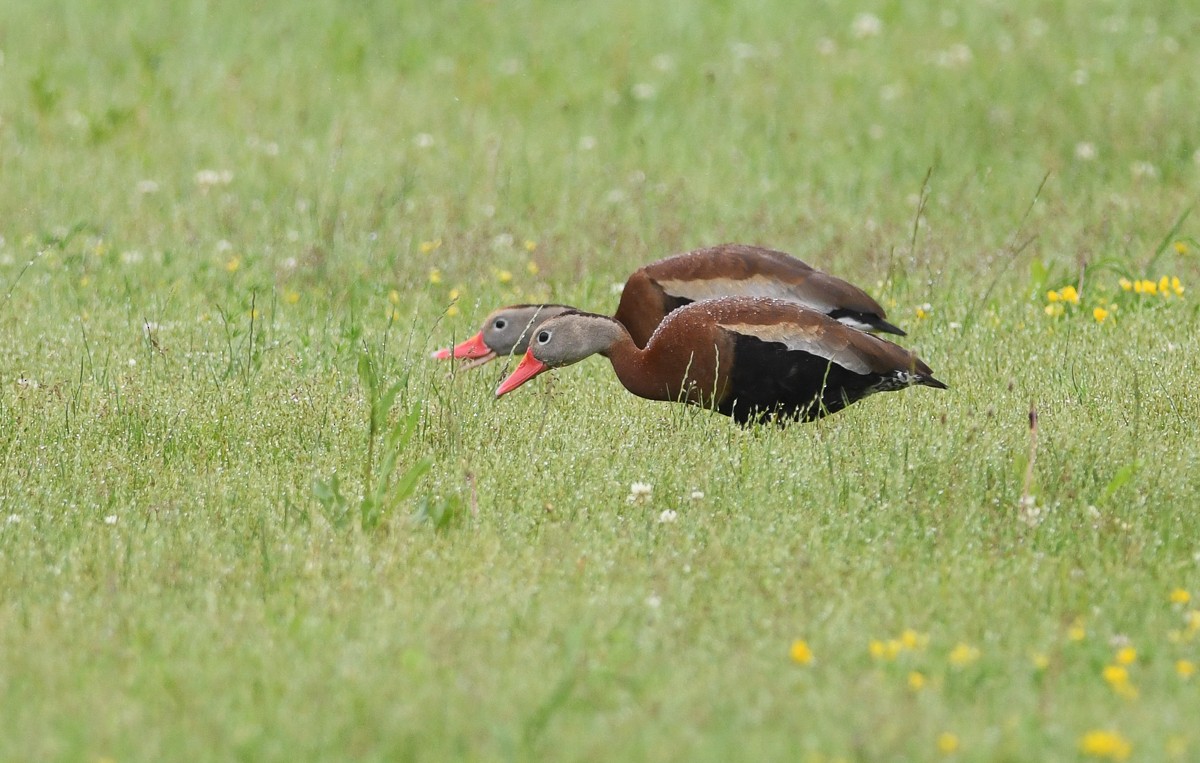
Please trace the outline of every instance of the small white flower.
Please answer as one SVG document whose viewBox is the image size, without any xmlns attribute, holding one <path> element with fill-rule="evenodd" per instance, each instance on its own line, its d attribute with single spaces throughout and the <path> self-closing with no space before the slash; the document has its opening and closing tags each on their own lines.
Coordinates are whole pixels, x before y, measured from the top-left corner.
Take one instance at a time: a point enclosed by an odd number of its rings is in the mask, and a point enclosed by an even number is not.
<svg viewBox="0 0 1200 763">
<path fill-rule="evenodd" d="M 14 514 L 9 514 L 6 520 L 6 524 L 12 525 L 19 524 L 22 520 L 21 516 Z"/>
<path fill-rule="evenodd" d="M 703 491 L 697 490 L 693 490 L 690 494 L 690 499 L 694 501 L 698 501 L 704 499 L 705 495 Z"/>
<path fill-rule="evenodd" d="M 674 68 L 675 62 L 671 55 L 663 53 L 653 57 L 651 61 L 651 66 L 658 71 L 663 72 L 669 72 Z"/>
<path fill-rule="evenodd" d="M 134 358 L 130 358 L 127 362 L 128 366 L 133 367 L 137 366 L 137 360 Z"/>
<path fill-rule="evenodd" d="M 1074 151 L 1075 158 L 1081 161 L 1089 161 L 1094 160 L 1097 156 L 1097 151 L 1096 147 L 1093 143 L 1085 141 L 1076 143 Z"/>
<path fill-rule="evenodd" d="M 816 44 L 816 49 L 819 54 L 826 57 L 834 55 L 837 51 L 837 44 L 833 39 L 826 37 L 821 37 Z"/>
<path fill-rule="evenodd" d="M 881 19 L 873 14 L 869 13 L 860 13 L 854 17 L 851 28 L 853 35 L 858 38 L 876 37 L 881 34 L 883 26 Z"/>
<path fill-rule="evenodd" d="M 884 102 L 893 102 L 899 99 L 903 94 L 903 86 L 899 83 L 891 83 L 880 88 L 880 99 Z"/>
<path fill-rule="evenodd" d="M 137 181 L 135 188 L 136 192 L 142 195 L 156 193 L 159 189 L 159 185 L 156 181 L 148 179 Z"/>
<path fill-rule="evenodd" d="M 1088 83 L 1089 77 L 1088 72 L 1084 69 L 1077 69 L 1072 72 L 1071 79 L 1072 83 L 1077 86 L 1082 86 Z"/>
<path fill-rule="evenodd" d="M 663 524 L 676 522 L 677 516 L 677 512 L 673 510 L 668 509 L 661 512 L 658 518 L 658 523 Z"/>
<path fill-rule="evenodd" d="M 589 135 L 581 137 L 579 141 L 579 149 L 585 151 L 590 151 L 596 148 L 597 142 L 596 137 Z"/>
<path fill-rule="evenodd" d="M 751 59 L 758 55 L 758 51 L 756 47 L 751 44 L 743 42 L 734 42 L 731 47 L 734 58 L 739 61 Z"/>
<path fill-rule="evenodd" d="M 1030 35 L 1034 37 L 1040 37 L 1046 34 L 1048 27 L 1047 23 L 1043 20 L 1035 17 L 1028 22 L 1027 30 Z"/>
<path fill-rule="evenodd" d="M 216 252 L 221 253 L 225 253 L 231 251 L 233 248 L 233 244 L 227 240 L 221 239 L 216 242 L 215 247 Z"/>
<path fill-rule="evenodd" d="M 641 502 L 649 499 L 652 493 L 652 485 L 640 482 L 633 482 L 630 487 L 630 491 L 627 500 L 630 504 Z"/>
<path fill-rule="evenodd" d="M 626 195 L 622 189 L 614 188 L 607 193 L 605 197 L 605 201 L 610 204 L 619 204 L 625 201 Z"/>
<path fill-rule="evenodd" d="M 422 149 L 431 147 L 434 145 L 435 141 L 434 137 L 428 133 L 419 133 L 414 138 L 414 143 L 417 147 Z"/>
<path fill-rule="evenodd" d="M 115 525 L 119 518 L 115 515 L 108 515 L 103 520 L 106 525 Z"/>
<path fill-rule="evenodd" d="M 514 236 L 510 233 L 502 233 L 495 236 L 492 241 L 492 245 L 493 249 L 507 249 L 512 247 L 514 243 Z"/>
<path fill-rule="evenodd" d="M 234 176 L 232 170 L 224 170 L 202 169 L 195 174 L 195 183 L 203 189 L 219 185 L 227 185 L 232 182 Z"/>
<path fill-rule="evenodd" d="M 136 250 L 128 250 L 121 253 L 120 258 L 122 264 L 130 265 L 139 263 L 143 261 L 144 257 L 143 252 Z"/>
<path fill-rule="evenodd" d="M 652 100 L 657 94 L 657 89 L 653 84 L 644 82 L 633 85 L 631 92 L 635 100 L 642 101 Z"/>
<path fill-rule="evenodd" d="M 646 598 L 645 602 L 648 607 L 652 609 L 658 609 L 661 607 L 662 601 L 660 597 L 656 594 L 651 594 Z"/>
<path fill-rule="evenodd" d="M 615 295 L 619 295 L 622 294 L 625 286 L 625 284 L 621 282 L 613 282 L 610 287 L 610 292 Z"/>
<path fill-rule="evenodd" d="M 1130 166 L 1131 175 L 1136 178 L 1147 178 L 1152 179 L 1158 177 L 1158 170 L 1155 165 L 1147 161 L 1135 161 Z"/>
<path fill-rule="evenodd" d="M 945 68 L 958 68 L 969 64 L 973 59 L 973 55 L 971 49 L 966 45 L 962 43 L 957 43 L 952 45 L 946 50 L 939 53 L 936 59 L 937 64 Z"/>
</svg>

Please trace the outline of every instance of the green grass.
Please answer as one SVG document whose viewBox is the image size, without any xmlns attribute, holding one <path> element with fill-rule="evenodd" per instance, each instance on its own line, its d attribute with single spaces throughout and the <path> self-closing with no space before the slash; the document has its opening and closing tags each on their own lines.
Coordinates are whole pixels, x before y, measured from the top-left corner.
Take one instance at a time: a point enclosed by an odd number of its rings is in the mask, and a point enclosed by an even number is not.
<svg viewBox="0 0 1200 763">
<path fill-rule="evenodd" d="M 1119 731 L 1137 760 L 1193 759 L 1200 749 L 1200 677 L 1180 678 L 1176 661 L 1200 662 L 1200 635 L 1185 625 L 1200 599 L 1200 486 L 1197 219 L 1191 210 L 1200 184 L 1200 17 L 1184 3 L 960 3 L 935 11 L 919 4 L 661 3 L 309 3 L 256 11 L 247 3 L 7 3 L 0 11 L 0 607 L 0 760 L 663 760 L 906 760 L 939 758 L 938 735 L 957 735 L 956 760 L 1073 760 L 1089 729 Z M 631 398 L 598 358 L 493 401 L 504 363 L 465 373 L 427 359 L 430 350 L 466 336 L 494 306 L 544 298 L 612 311 L 614 285 L 640 264 L 675 251 L 732 240 L 780 247 L 869 288 L 950 389 L 881 394 L 815 425 L 741 430 L 722 416 Z M 1117 278 L 1179 276 L 1183 299 L 1123 293 Z M 1128 672 L 1138 698 L 1121 697 L 1101 676 L 1124 642 L 1138 650 Z M 928 645 L 881 661 L 868 649 L 913 629 Z M 1081 285 L 1082 304 L 1048 317 L 1046 291 Z M 883 21 L 879 37 L 854 36 L 859 11 Z M 816 653 L 809 666 L 788 657 L 796 638 Z M 960 642 L 980 650 L 966 666 L 948 660 Z M 632 482 L 652 483 L 651 496 L 629 503 Z M 1090 311 L 1113 303 L 1114 318 L 1098 325 Z"/>
</svg>

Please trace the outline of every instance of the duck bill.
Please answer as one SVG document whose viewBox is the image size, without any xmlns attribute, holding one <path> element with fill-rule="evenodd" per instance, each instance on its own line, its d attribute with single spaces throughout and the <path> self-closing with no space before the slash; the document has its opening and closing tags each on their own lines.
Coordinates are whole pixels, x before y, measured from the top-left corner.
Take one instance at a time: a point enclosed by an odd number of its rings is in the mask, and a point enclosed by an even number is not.
<svg viewBox="0 0 1200 763">
<path fill-rule="evenodd" d="M 548 366 L 534 358 L 531 351 L 527 351 L 518 365 L 510 375 L 500 384 L 495 393 L 497 398 L 515 389 L 531 379 L 549 369 Z"/>
<path fill-rule="evenodd" d="M 471 368 L 488 362 L 496 357 L 496 353 L 484 343 L 482 331 L 474 336 L 450 348 L 443 348 L 432 353 L 431 357 L 442 360 L 453 358 L 458 359 L 468 359 L 472 361 L 467 367 Z"/>
</svg>

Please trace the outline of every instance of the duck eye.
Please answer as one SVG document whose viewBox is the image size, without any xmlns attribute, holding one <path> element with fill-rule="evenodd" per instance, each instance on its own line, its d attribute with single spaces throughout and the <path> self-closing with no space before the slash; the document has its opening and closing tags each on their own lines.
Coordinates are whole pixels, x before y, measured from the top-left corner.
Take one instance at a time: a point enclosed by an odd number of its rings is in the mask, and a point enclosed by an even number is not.
<svg viewBox="0 0 1200 763">
<path fill-rule="evenodd" d="M 493 327 L 497 330 L 503 330 L 507 327 L 507 322 L 504 318 L 499 318 L 494 321 Z"/>
<path fill-rule="evenodd" d="M 539 344 L 545 344 L 549 342 L 551 337 L 551 333 L 547 331 L 541 331 L 537 336 L 537 340 Z"/>
</svg>

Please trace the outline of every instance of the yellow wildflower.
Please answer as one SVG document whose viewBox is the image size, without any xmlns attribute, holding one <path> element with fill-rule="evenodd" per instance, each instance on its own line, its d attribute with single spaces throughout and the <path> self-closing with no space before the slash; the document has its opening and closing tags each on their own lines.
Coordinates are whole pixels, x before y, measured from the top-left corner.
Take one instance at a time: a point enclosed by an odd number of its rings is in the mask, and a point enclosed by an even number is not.
<svg viewBox="0 0 1200 763">
<path fill-rule="evenodd" d="M 964 643 L 959 643 L 950 653 L 948 659 L 951 664 L 957 666 L 965 666 L 979 659 L 980 655 L 979 649 Z"/>
<path fill-rule="evenodd" d="M 790 655 L 793 662 L 803 665 L 808 665 L 813 661 L 814 657 L 813 652 L 805 640 L 799 639 L 792 642 L 790 649 Z"/>
<path fill-rule="evenodd" d="M 1071 285 L 1067 285 L 1059 291 L 1059 295 L 1062 301 L 1071 303 L 1072 304 L 1079 304 L 1080 298 L 1075 286 Z"/>
<path fill-rule="evenodd" d="M 439 248 L 442 244 L 442 238 L 438 238 L 433 240 L 424 241 L 419 244 L 419 251 L 424 254 L 427 254 Z"/>
<path fill-rule="evenodd" d="M 291 290 L 285 290 L 283 297 L 286 304 L 296 304 L 300 299 L 301 295 L 297 291 Z"/>
<path fill-rule="evenodd" d="M 907 681 L 910 689 L 915 692 L 920 691 L 927 685 L 927 679 L 923 674 L 918 671 L 911 671 L 908 675 Z"/>
<path fill-rule="evenodd" d="M 1181 659 L 1175 663 L 1175 669 L 1178 675 L 1184 679 L 1189 679 L 1196 673 L 1196 666 L 1191 660 Z"/>
<path fill-rule="evenodd" d="M 526 251 L 530 252 L 534 252 L 537 248 L 537 242 L 529 239 L 526 239 L 523 244 Z"/>
<path fill-rule="evenodd" d="M 1138 695 L 1137 689 L 1130 683 L 1127 669 L 1120 665 L 1109 665 L 1103 669 L 1102 674 L 1104 679 L 1117 694 L 1128 699 L 1136 699 Z"/>
<path fill-rule="evenodd" d="M 513 274 L 507 270 L 500 270 L 496 272 L 496 276 L 498 280 L 501 284 L 507 284 L 511 282 L 513 278 Z"/>
<path fill-rule="evenodd" d="M 1190 595 L 1187 590 L 1180 588 L 1176 588 L 1171 591 L 1169 595 L 1169 599 L 1172 604 L 1177 604 L 1182 605 L 1187 604 L 1190 600 Z"/>
<path fill-rule="evenodd" d="M 260 317 L 260 311 L 256 308 L 251 308 L 247 313 L 252 320 L 256 319 Z"/>
<path fill-rule="evenodd" d="M 90 277 L 85 275 L 86 276 L 81 277 L 78 284 L 82 287 L 86 287 L 90 285 L 91 280 Z"/>
<path fill-rule="evenodd" d="M 436 285 L 442 283 L 442 274 L 439 268 L 431 268 L 429 272 L 429 279 L 430 283 Z"/>
<path fill-rule="evenodd" d="M 526 264 L 526 271 L 531 275 L 536 276 L 539 272 L 539 267 L 535 261 L 531 260 Z"/>
<path fill-rule="evenodd" d="M 1098 323 L 1102 323 L 1110 316 L 1110 311 L 1103 307 L 1097 306 L 1093 311 L 1093 317 Z"/>
<path fill-rule="evenodd" d="M 896 640 L 881 641 L 881 640 L 874 639 L 869 642 L 868 647 L 869 654 L 876 659 L 887 661 L 894 660 L 902 650 L 902 644 Z"/>
<path fill-rule="evenodd" d="M 1061 298 L 1059 292 L 1055 290 L 1051 290 L 1047 292 L 1047 301 L 1051 303 L 1058 302 Z"/>
<path fill-rule="evenodd" d="M 915 315 L 918 320 L 922 320 L 929 317 L 932 312 L 932 306 L 928 303 L 917 306 L 915 309 Z"/>
<path fill-rule="evenodd" d="M 448 298 L 452 301 L 458 300 L 462 295 L 462 287 L 455 287 L 450 290 L 448 294 Z"/>
<path fill-rule="evenodd" d="M 1171 282 L 1169 278 L 1165 275 L 1160 278 L 1158 285 L 1158 290 L 1164 297 L 1168 297 L 1171 293 L 1170 290 Z"/>
<path fill-rule="evenodd" d="M 1044 670 L 1049 666 L 1050 662 L 1049 657 L 1043 653 L 1035 652 L 1030 655 L 1030 658 L 1036 670 Z"/>
<path fill-rule="evenodd" d="M 235 255 L 226 262 L 225 269 L 231 273 L 236 272 L 240 267 L 241 263 L 241 259 Z"/>
<path fill-rule="evenodd" d="M 1063 315 L 1065 311 L 1064 306 L 1060 303 L 1053 304 L 1047 304 L 1044 309 L 1046 314 L 1051 317 L 1058 317 Z"/>
<path fill-rule="evenodd" d="M 922 634 L 912 629 L 906 629 L 901 634 L 900 639 L 902 646 L 907 650 L 915 650 L 923 648 L 928 644 L 929 638 L 927 634 Z"/>
<path fill-rule="evenodd" d="M 1067 633 L 1067 637 L 1070 641 L 1077 642 L 1084 640 L 1086 637 L 1086 631 L 1082 619 L 1076 619 L 1068 629 Z"/>
<path fill-rule="evenodd" d="M 1079 740 L 1079 749 L 1084 755 L 1121 761 L 1128 759 L 1132 751 L 1130 743 L 1117 732 L 1104 730 L 1092 730 L 1084 734 Z"/>
<path fill-rule="evenodd" d="M 1176 296 L 1182 296 L 1184 292 L 1184 288 L 1181 283 L 1179 277 L 1172 277 L 1170 283 L 1171 288 Z"/>
<path fill-rule="evenodd" d="M 1134 663 L 1137 658 L 1137 652 L 1135 648 L 1131 646 L 1126 646 L 1119 649 L 1116 654 L 1116 662 L 1120 665 L 1128 665 Z"/>
<path fill-rule="evenodd" d="M 450 305 L 446 310 L 445 315 L 448 317 L 454 317 L 458 315 L 460 311 L 457 305 Z"/>
<path fill-rule="evenodd" d="M 1176 252 L 1181 255 L 1184 255 L 1188 253 L 1188 247 L 1185 241 L 1176 241 L 1173 246 Z"/>
<path fill-rule="evenodd" d="M 960 748 L 959 739 L 953 732 L 942 732 L 938 737 L 936 742 L 938 751 L 945 755 L 949 755 L 954 753 Z"/>
<path fill-rule="evenodd" d="M 400 295 L 397 289 L 391 289 L 388 295 L 388 301 L 393 304 L 398 304 L 400 300 Z"/>
<path fill-rule="evenodd" d="M 1120 287 L 1123 291 L 1129 291 L 1134 288 L 1134 284 L 1127 278 L 1123 277 L 1118 280 Z"/>
<path fill-rule="evenodd" d="M 1154 295 L 1158 293 L 1158 289 L 1157 285 L 1154 281 L 1147 279 L 1142 280 L 1143 293 Z"/>
</svg>

